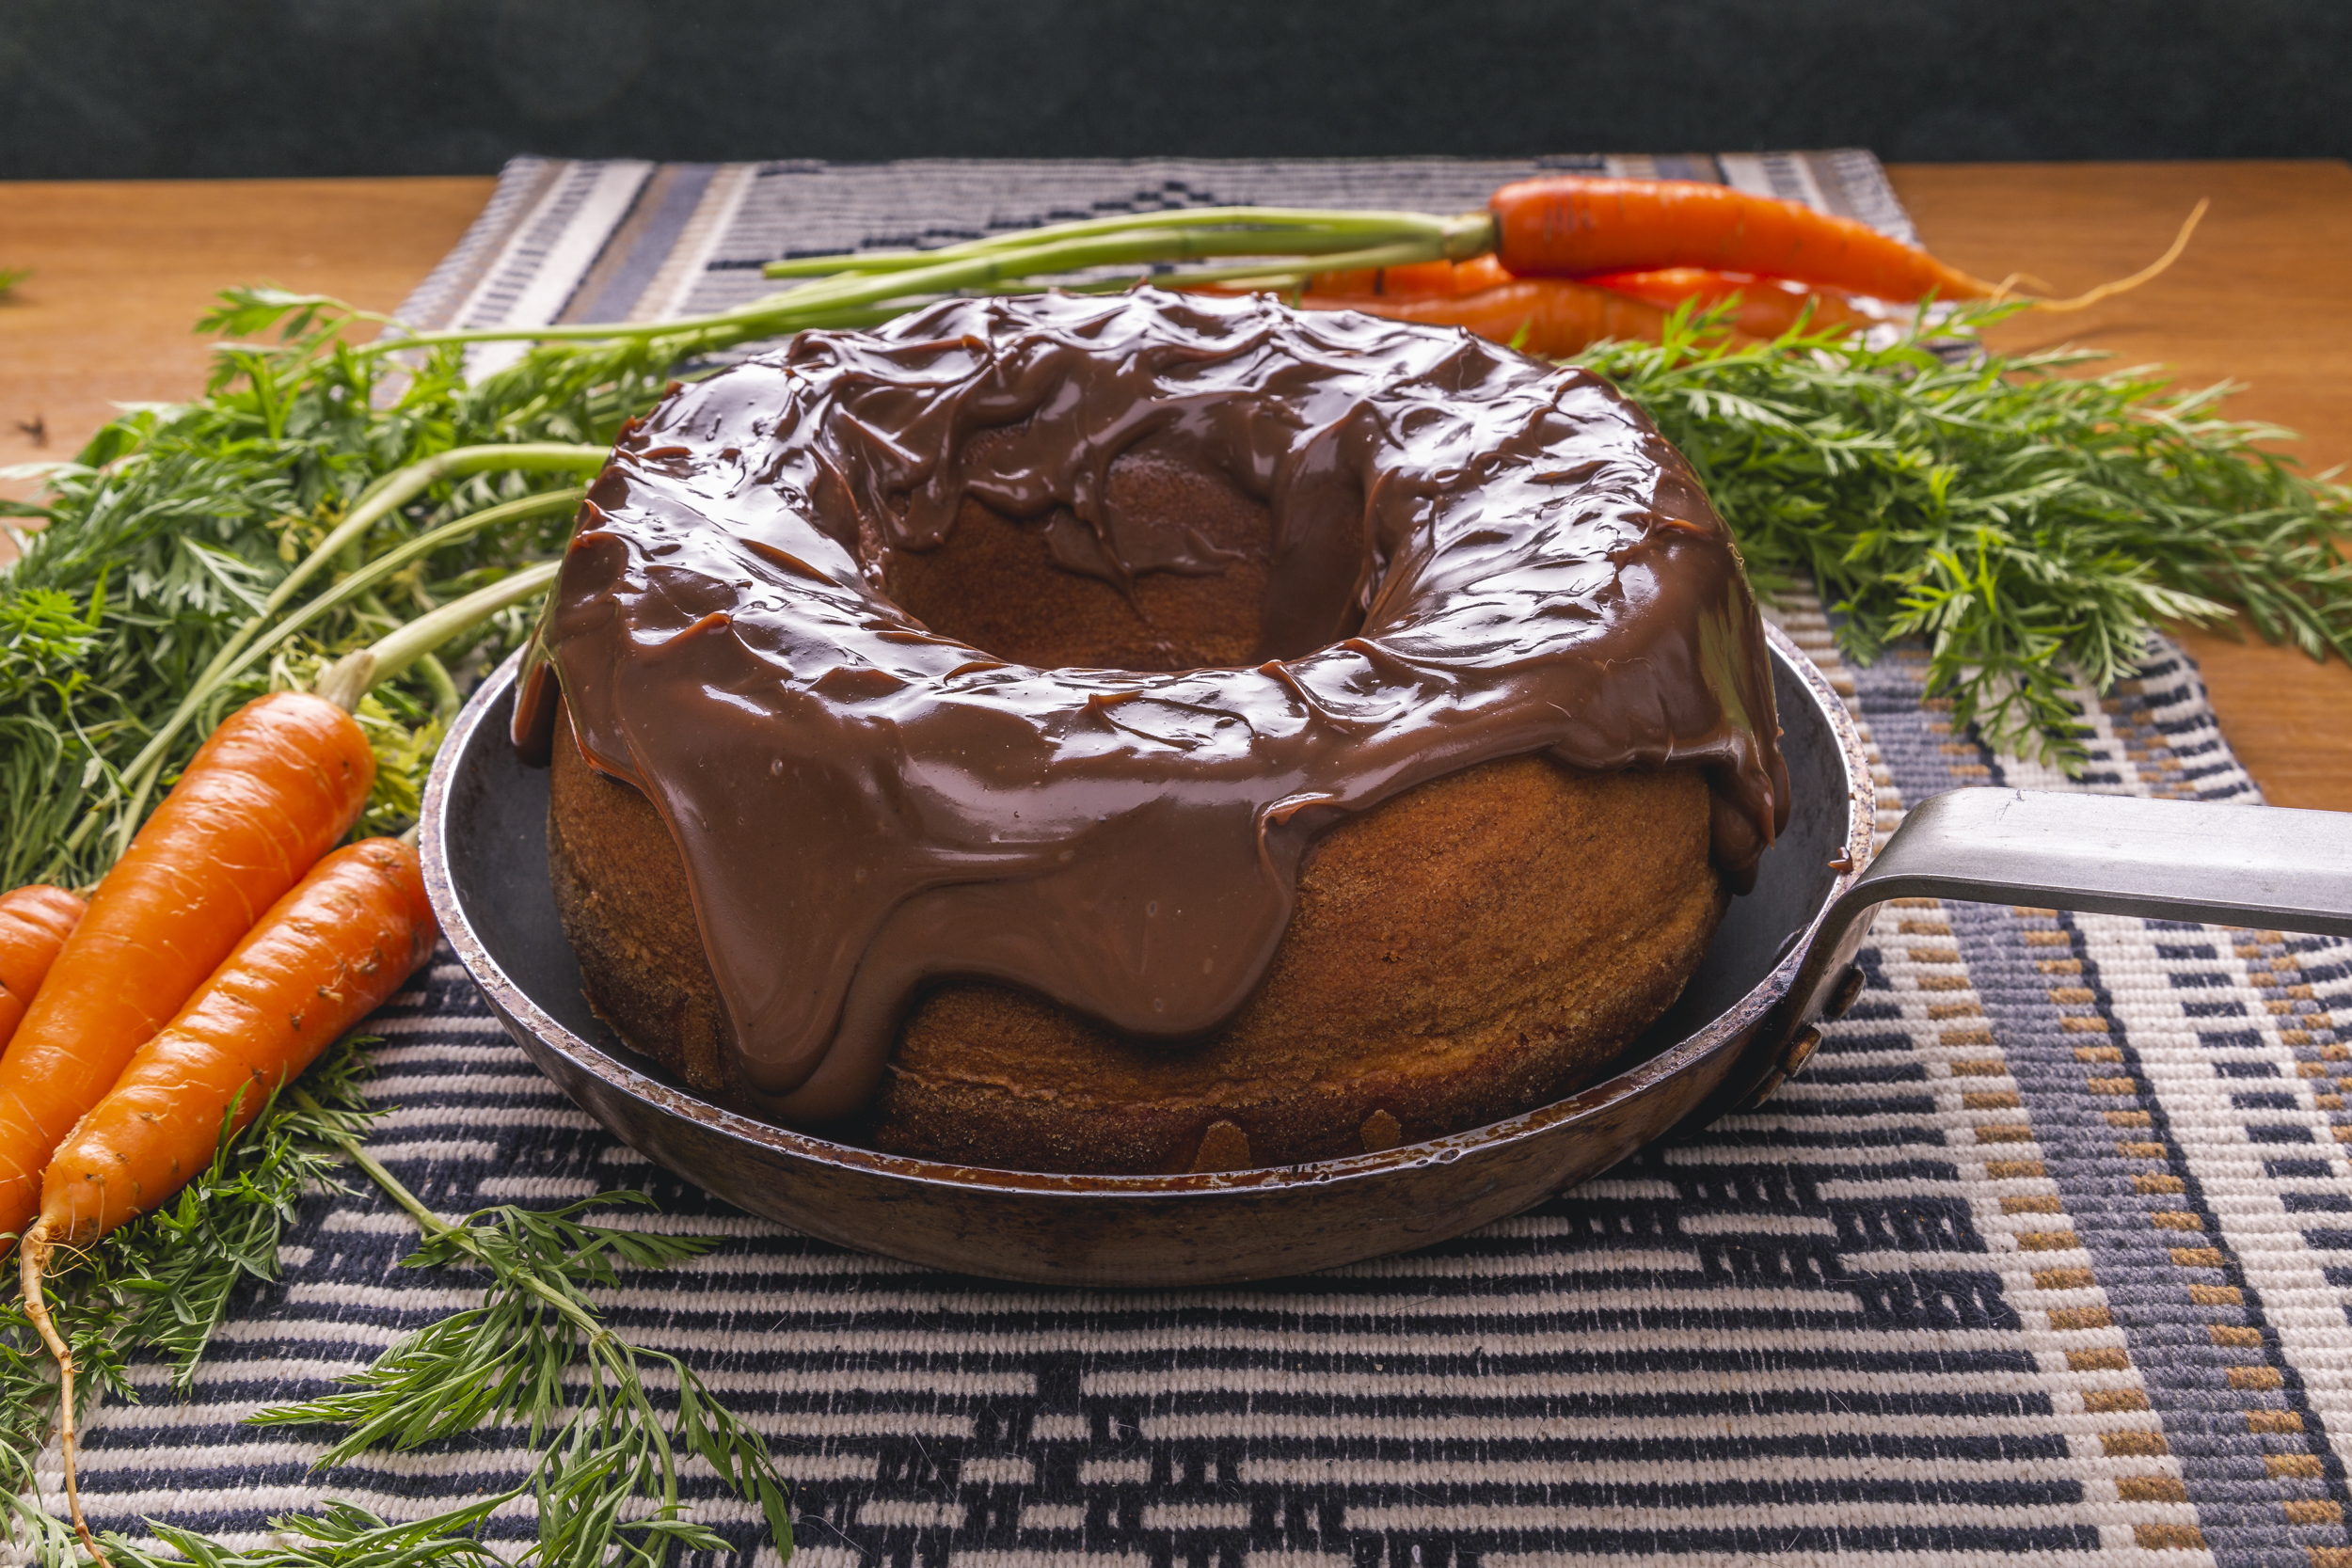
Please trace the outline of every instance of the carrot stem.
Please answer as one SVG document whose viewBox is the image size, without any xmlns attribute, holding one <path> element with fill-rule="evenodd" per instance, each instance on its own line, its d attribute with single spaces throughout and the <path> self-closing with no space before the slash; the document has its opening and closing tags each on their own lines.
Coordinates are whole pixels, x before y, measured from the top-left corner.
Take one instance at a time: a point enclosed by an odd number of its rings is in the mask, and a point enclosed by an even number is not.
<svg viewBox="0 0 2352 1568">
<path fill-rule="evenodd" d="M 161 768 L 165 745 L 212 694 L 326 611 L 367 592 L 381 580 L 437 548 L 484 529 L 570 510 L 586 495 L 583 488 L 573 487 L 527 497 L 454 519 L 372 560 L 232 657 L 215 657 L 213 667 L 192 687 L 172 717 L 134 762 L 123 782 L 131 799 L 118 829 L 118 857 L 136 829 Z M 66 847 L 77 847 L 86 830 L 78 827 Z M 96 807 L 84 824 L 97 821 Z"/>
<path fill-rule="evenodd" d="M 572 487 L 520 499 L 453 520 L 372 560 L 254 642 L 214 679 L 215 689 L 231 680 L 304 626 L 335 607 L 359 595 L 416 560 L 472 533 L 509 523 L 572 511 L 586 495 L 584 488 Z M 431 620 L 437 610 L 421 619 Z"/>
<path fill-rule="evenodd" d="M 419 657 L 416 666 L 432 690 L 437 714 L 444 720 L 453 718 L 463 705 L 464 698 L 448 668 L 435 653 L 428 652 Z"/>
<path fill-rule="evenodd" d="M 1256 284 L 1270 288 L 1295 288 L 1308 277 L 1326 272 L 1367 270 L 1404 266 L 1447 259 L 1441 242 L 1418 240 L 1314 257 L 1312 265 L 1260 262 L 1186 271 L 1180 275 L 1141 275 L 1090 287 L 1126 288 L 1137 282 L 1159 281 L 1186 287 L 1209 285 L 1236 288 Z M 1007 280 L 1015 284 L 1034 284 L 1037 275 Z"/>
<path fill-rule="evenodd" d="M 413 662 L 432 657 L 430 652 L 499 610 L 542 592 L 555 576 L 561 562 L 550 561 L 533 564 L 413 620 L 368 647 L 344 656 L 322 674 L 314 688 L 317 694 L 350 711 L 374 685 L 400 673 Z"/>
<path fill-rule="evenodd" d="M 322 1137 L 334 1145 L 393 1202 L 414 1220 L 426 1240 L 446 1242 L 462 1249 L 479 1267 L 494 1266 L 469 1227 L 453 1224 L 431 1209 L 363 1147 L 358 1140 L 331 1127 L 322 1132 Z M 547 1303 L 601 1350 L 618 1342 L 610 1329 L 576 1301 L 529 1273 L 516 1273 L 513 1280 Z M 290 1091 L 294 1102 L 308 1110 L 320 1111 L 324 1109 L 307 1091 L 297 1087 Z"/>
<path fill-rule="evenodd" d="M 946 260 L 1041 246 L 1147 228 L 1178 227 L 1188 229 L 1251 229 L 1297 240 L 1288 250 L 1311 255 L 1348 248 L 1333 240 L 1360 242 L 1368 235 L 1423 234 L 1434 225 L 1454 228 L 1473 225 L 1480 233 L 1471 253 L 1491 247 L 1492 220 L 1485 212 L 1446 220 L 1418 212 L 1333 209 L 1286 209 L 1245 206 L 1182 210 L 1080 220 L 1018 230 L 931 249 L 893 252 L 851 252 L 770 261 L 761 270 L 769 277 L 823 277 L 845 272 L 870 273 L 914 270 Z"/>
<path fill-rule="evenodd" d="M 451 331 L 375 341 L 354 352 L 370 355 L 435 344 L 500 341 L 672 340 L 705 349 L 804 328 L 838 325 L 844 315 L 884 304 L 968 290 L 989 291 L 1012 279 L 1104 266 L 1224 256 L 1343 255 L 1367 248 L 1367 241 L 1410 247 L 1415 260 L 1475 256 L 1493 244 L 1494 223 L 1486 213 L 1449 218 L 1412 213 L 1364 213 L 1231 208 L 1089 220 L 903 256 L 850 259 L 821 277 L 711 316 L 657 323 Z"/>
<path fill-rule="evenodd" d="M 252 640 L 310 578 L 375 524 L 439 482 L 490 471 L 593 471 L 610 457 L 607 448 L 557 443 L 509 443 L 455 448 L 387 474 L 367 487 L 349 515 L 279 582 L 256 613 L 240 626 L 199 673 L 171 715 L 120 773 L 121 787 L 133 795 L 124 839 L 135 825 L 169 747 Z M 93 805 L 69 835 L 59 860 L 85 842 L 103 818 L 104 799 Z"/>
<path fill-rule="evenodd" d="M 323 1135 L 333 1143 L 399 1207 L 410 1215 L 428 1238 L 437 1238 L 454 1232 L 456 1228 L 431 1209 L 384 1166 L 357 1140 L 331 1131 Z M 324 1111 L 324 1107 L 303 1088 L 297 1087 L 289 1092 L 295 1102 L 306 1110 Z"/>
<path fill-rule="evenodd" d="M 358 540 L 376 522 L 442 481 L 491 471 L 595 472 L 612 456 L 608 447 L 552 443 L 529 443 L 455 448 L 396 471 L 376 484 L 334 530 L 280 582 L 264 602 L 263 614 L 273 613 L 286 603 L 309 578 L 346 545 Z"/>
</svg>

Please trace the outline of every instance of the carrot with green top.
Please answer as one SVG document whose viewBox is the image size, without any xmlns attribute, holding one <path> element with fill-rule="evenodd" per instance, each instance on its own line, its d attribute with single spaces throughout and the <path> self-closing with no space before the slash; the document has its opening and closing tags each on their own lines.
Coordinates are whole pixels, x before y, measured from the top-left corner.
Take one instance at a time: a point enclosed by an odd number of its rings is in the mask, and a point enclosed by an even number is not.
<svg viewBox="0 0 2352 1568">
<path fill-rule="evenodd" d="M 55 1248 L 83 1246 L 168 1199 L 330 1043 L 389 997 L 429 955 L 438 936 L 415 848 L 407 840 L 373 839 L 325 855 L 358 817 L 373 777 L 373 754 L 350 712 L 373 685 L 487 616 L 545 588 L 554 565 L 547 562 L 449 602 L 329 666 L 313 693 L 279 692 L 249 704 L 216 730 L 103 882 L 76 941 L 100 927 L 112 935 L 89 953 L 79 1001 L 60 1001 L 56 1034 L 65 1042 L 108 978 L 153 999 L 162 984 L 144 977 L 147 945 L 169 950 L 179 964 L 204 941 L 212 951 L 205 973 L 181 986 L 172 1008 L 108 1063 L 56 1048 L 28 1066 L 13 1048 L 0 1057 L 0 1154 L 30 1173 L 1 1190 L 23 1230 L 20 1269 L 28 1312 L 60 1370 L 60 1439 L 73 1522 L 93 1559 L 107 1563 L 80 1509 L 74 1454 L 74 1364 L 45 1307 L 40 1286 Z M 74 946 L 70 944 L 40 1001 L 47 1009 Z"/>
<path fill-rule="evenodd" d="M 99 886 L 0 1059 L 0 1232 L 20 1233 L 38 1211 L 41 1172 L 72 1126 L 102 1099 L 135 1054 L 181 1008 L 254 925 L 357 822 L 374 775 L 373 756 L 357 722 L 338 705 L 306 693 L 279 692 L 248 704 L 218 726 Z"/>
<path fill-rule="evenodd" d="M 87 909 L 84 900 L 65 890 L 41 883 L 16 889 L 0 896 L 0 1046 L 5 1046 L 15 1031 L 62 946 Z"/>
<path fill-rule="evenodd" d="M 370 688 L 488 616 L 544 589 L 555 568 L 551 562 L 516 573 L 437 608 L 325 671 L 317 693 L 277 692 L 246 705 L 215 730 L 99 886 L 87 915 L 65 944 L 22 1028 L 0 1057 L 0 1232 L 20 1233 L 40 1207 L 41 1175 L 65 1135 L 107 1094 L 137 1051 L 177 1014 L 264 915 L 351 829 L 364 806 L 375 773 L 373 753 L 352 712 Z M 343 990 L 340 971 L 326 970 L 310 980 L 322 996 Z M 216 1133 L 219 1110 L 207 1113 Z"/>
</svg>

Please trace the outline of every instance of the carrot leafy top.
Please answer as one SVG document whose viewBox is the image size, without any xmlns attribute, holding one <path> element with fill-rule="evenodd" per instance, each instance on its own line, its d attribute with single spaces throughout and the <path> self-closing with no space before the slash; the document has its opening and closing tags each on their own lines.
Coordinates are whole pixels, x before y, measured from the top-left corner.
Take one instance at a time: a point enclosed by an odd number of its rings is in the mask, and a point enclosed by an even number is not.
<svg viewBox="0 0 2352 1568">
<path fill-rule="evenodd" d="M 2180 393 L 2151 368 L 2083 374 L 2102 356 L 2068 349 L 2011 357 L 1982 349 L 1975 332 L 2017 308 L 1970 306 L 1890 339 L 1793 333 L 1772 344 L 1726 348 L 1710 317 L 1681 312 L 1662 344 L 1605 343 L 1582 358 L 1638 401 L 1695 467 L 1763 590 L 1800 575 L 1817 583 L 1848 656 L 1867 664 L 1896 638 L 1927 641 L 1929 695 L 1952 699 L 1956 727 L 1972 726 L 1994 749 L 2079 767 L 2087 717 L 2067 689 L 2077 681 L 2104 693 L 2143 663 L 2149 634 L 2166 621 L 2223 622 L 2240 610 L 2265 638 L 2352 661 L 2352 571 L 2335 547 L 2352 522 L 2352 489 L 2306 474 L 2275 449 L 2294 433 L 2219 416 L 2227 386 Z"/>
</svg>

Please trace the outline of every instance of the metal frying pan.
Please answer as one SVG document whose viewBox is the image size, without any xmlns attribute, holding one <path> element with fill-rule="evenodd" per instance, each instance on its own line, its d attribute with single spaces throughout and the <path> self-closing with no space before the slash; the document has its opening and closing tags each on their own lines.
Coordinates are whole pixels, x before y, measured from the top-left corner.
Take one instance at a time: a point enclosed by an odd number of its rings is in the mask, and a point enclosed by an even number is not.
<svg viewBox="0 0 2352 1568">
<path fill-rule="evenodd" d="M 511 1036 L 576 1102 L 639 1151 L 736 1205 L 839 1243 L 965 1274 L 1070 1285 L 1202 1285 L 1295 1275 L 1432 1243 L 1524 1210 L 1670 1132 L 1754 1101 L 1799 1069 L 1820 1038 L 1817 1021 L 1844 1011 L 1862 986 L 1851 961 L 1877 905 L 1899 895 L 1993 900 L 2352 935 L 2352 815 L 1987 789 L 1960 790 L 1921 802 L 1870 864 L 1876 791 L 1844 705 L 1799 649 L 1772 633 L 1775 688 L 1795 804 L 1788 831 L 1764 859 L 1754 893 L 1736 900 L 1681 1000 L 1630 1049 L 1614 1076 L 1554 1104 L 1488 1127 L 1377 1153 L 1265 1170 L 1150 1177 L 1075 1177 L 962 1167 L 882 1154 L 759 1121 L 700 1101 L 594 1018 L 549 891 L 545 836 L 548 775 L 522 766 L 506 741 L 515 661 L 487 679 L 457 719 L 427 786 L 421 846 L 428 888 L 446 936 Z"/>
</svg>

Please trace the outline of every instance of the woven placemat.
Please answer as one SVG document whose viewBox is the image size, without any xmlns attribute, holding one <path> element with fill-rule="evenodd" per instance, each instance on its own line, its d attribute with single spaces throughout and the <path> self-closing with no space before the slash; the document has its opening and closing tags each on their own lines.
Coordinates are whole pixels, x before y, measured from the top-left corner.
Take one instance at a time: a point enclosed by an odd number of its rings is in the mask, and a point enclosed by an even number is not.
<svg viewBox="0 0 2352 1568">
<path fill-rule="evenodd" d="M 648 1165 L 570 1106 L 526 1063 L 447 958 L 380 1016 L 378 1154 L 444 1212 L 643 1183 L 663 1206 L 656 1226 L 725 1235 L 715 1254 L 603 1298 L 625 1333 L 682 1355 L 770 1436 L 795 1488 L 802 1560 L 814 1565 L 1181 1564 L 1457 1568 L 1565 1557 L 1987 1561 L 2018 1557 L 2352 1565 L 2342 1446 L 2352 1430 L 2352 1191 L 2333 1011 L 2352 1004 L 2347 947 L 2334 941 L 2029 909 L 1915 902 L 1886 911 L 1861 959 L 1868 988 L 1797 1082 L 1696 1142 L 1652 1150 L 1532 1212 L 1425 1252 L 1260 1288 L 1126 1293 L 1003 1287 L 850 1253 L 741 1215 Z M 408 311 L 421 324 L 484 325 L 673 315 L 746 298 L 768 256 L 958 237 L 1090 212 L 1247 200 L 1466 209 L 1500 181 L 1562 161 L 653 166 L 524 160 Z M 473 1299 L 463 1278 L 397 1270 L 412 1227 L 369 1191 L 309 1203 L 283 1249 L 284 1281 L 242 1295 L 188 1401 L 143 1370 L 141 1404 L 108 1403 L 87 1442 L 85 1494 L 102 1521 L 129 1528 L 151 1514 L 239 1539 L 331 1494 L 405 1518 L 511 1482 L 526 1462 L 523 1433 L 311 1473 L 318 1434 L 237 1424 L 258 1406 L 315 1394 L 405 1330 Z M 2093 763 L 2076 782 L 1989 754 L 1920 694 L 1920 657 L 1900 647 L 1867 671 L 1840 664 L 1818 606 L 1793 601 L 1774 612 L 1830 673 L 1867 729 L 1888 830 L 1910 800 L 1971 782 L 2255 801 L 2185 657 L 2156 642 L 2139 677 L 2102 702 L 2083 694 Z M 1605 161 L 1614 168 L 1729 179 L 1905 227 L 1867 152 Z M 749 1560 L 774 1560 L 747 1512 L 715 1501 L 704 1513 Z"/>
</svg>

